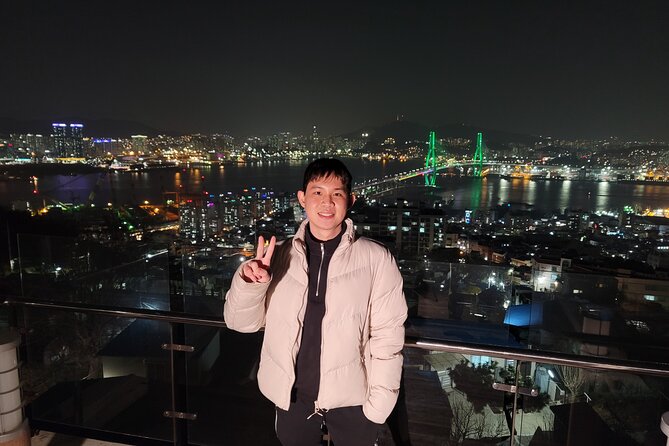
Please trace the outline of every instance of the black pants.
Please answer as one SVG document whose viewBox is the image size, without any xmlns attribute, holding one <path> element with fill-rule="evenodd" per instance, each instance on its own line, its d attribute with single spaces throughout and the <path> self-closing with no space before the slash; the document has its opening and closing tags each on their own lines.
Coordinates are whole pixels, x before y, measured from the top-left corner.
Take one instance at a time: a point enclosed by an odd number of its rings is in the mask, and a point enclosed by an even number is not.
<svg viewBox="0 0 669 446">
<path fill-rule="evenodd" d="M 380 425 L 369 420 L 365 417 L 361 406 L 356 406 L 331 409 L 322 415 L 316 414 L 307 419 L 314 411 L 313 403 L 308 404 L 297 402 L 291 404 L 288 411 L 277 408 L 276 429 L 277 436 L 283 446 L 322 446 L 322 425 L 324 421 L 331 439 L 336 446 L 373 446 L 377 438 Z"/>
</svg>

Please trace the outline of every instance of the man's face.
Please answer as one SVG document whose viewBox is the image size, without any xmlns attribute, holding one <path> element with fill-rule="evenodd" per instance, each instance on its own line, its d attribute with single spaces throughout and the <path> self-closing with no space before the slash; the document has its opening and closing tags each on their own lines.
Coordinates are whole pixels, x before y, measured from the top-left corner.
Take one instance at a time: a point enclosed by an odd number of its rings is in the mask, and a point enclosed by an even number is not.
<svg viewBox="0 0 669 446">
<path fill-rule="evenodd" d="M 354 202 L 352 195 L 349 203 L 349 196 L 341 179 L 331 174 L 330 176 L 318 178 L 309 182 L 305 191 L 298 191 L 297 195 L 300 203 L 306 212 L 311 232 L 314 237 L 324 241 L 329 240 L 337 236 L 341 230 L 341 226 L 346 216 L 348 206 Z"/>
</svg>

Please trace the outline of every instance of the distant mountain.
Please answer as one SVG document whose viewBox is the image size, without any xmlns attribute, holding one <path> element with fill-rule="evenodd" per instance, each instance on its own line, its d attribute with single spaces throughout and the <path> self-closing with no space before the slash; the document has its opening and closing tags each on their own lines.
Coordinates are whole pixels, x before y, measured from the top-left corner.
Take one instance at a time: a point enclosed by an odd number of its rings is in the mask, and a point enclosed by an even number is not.
<svg viewBox="0 0 669 446">
<path fill-rule="evenodd" d="M 398 141 L 426 140 L 430 131 L 428 127 L 418 123 L 407 121 L 393 121 L 386 124 L 375 126 L 367 126 L 341 136 L 351 138 L 355 137 L 359 138 L 364 133 L 369 134 L 370 140 L 377 140 L 381 143 L 385 138 L 391 137 Z"/>
<path fill-rule="evenodd" d="M 358 130 L 341 135 L 345 137 L 359 137 L 363 133 L 369 133 L 370 140 L 377 142 L 381 142 L 387 138 L 391 137 L 401 144 L 405 141 L 423 140 L 427 141 L 430 131 L 435 131 L 438 138 L 448 137 L 455 138 L 465 138 L 474 140 L 478 131 L 483 133 L 486 144 L 491 145 L 499 144 L 504 145 L 508 144 L 512 142 L 530 144 L 542 140 L 537 136 L 508 132 L 461 124 L 454 124 L 431 127 L 418 123 L 407 121 L 393 121 L 383 125 L 364 127 Z"/>
<path fill-rule="evenodd" d="M 475 141 L 477 133 L 481 132 L 487 144 L 498 144 L 505 145 L 511 143 L 517 143 L 532 144 L 543 139 L 537 136 L 498 130 L 462 124 L 453 124 L 449 125 L 443 125 L 435 129 L 438 137 L 468 138 Z"/>
<path fill-rule="evenodd" d="M 106 119 L 90 119 L 73 117 L 69 117 L 47 120 L 22 120 L 4 117 L 0 117 L 0 134 L 17 133 L 34 133 L 47 135 L 51 133 L 51 125 L 53 122 L 76 123 L 82 123 L 84 126 L 84 135 L 95 137 L 120 137 L 124 138 L 136 134 L 140 134 L 150 136 L 154 136 L 160 134 L 169 134 L 174 133 L 162 131 L 138 122 L 124 120 Z"/>
</svg>

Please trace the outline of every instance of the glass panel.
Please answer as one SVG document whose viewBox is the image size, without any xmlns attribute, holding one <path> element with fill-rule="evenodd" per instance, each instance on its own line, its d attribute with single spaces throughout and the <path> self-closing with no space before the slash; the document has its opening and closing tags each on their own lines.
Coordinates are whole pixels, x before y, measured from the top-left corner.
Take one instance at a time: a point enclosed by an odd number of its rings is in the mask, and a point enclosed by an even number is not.
<svg viewBox="0 0 669 446">
<path fill-rule="evenodd" d="M 460 444 L 467 442 L 487 440 L 493 442 L 508 440 L 512 398 L 504 392 L 493 389 L 493 382 L 508 382 L 513 379 L 514 362 L 496 358 L 465 355 L 458 353 L 436 352 L 407 347 L 404 351 L 405 359 L 402 381 L 403 388 L 397 405 L 387 424 L 388 429 L 383 436 L 405 441 L 408 434 L 412 444 L 429 445 Z M 388 438 L 382 438 L 381 444 L 390 444 Z"/>
<path fill-rule="evenodd" d="M 617 271 L 611 276 L 544 271 L 536 266 L 532 272 L 532 283 L 528 286 L 515 286 L 513 305 L 507 312 L 506 323 L 521 342 L 536 350 L 553 351 L 588 356 L 598 356 L 629 359 L 644 362 L 658 362 L 669 363 L 669 355 L 664 337 L 669 320 L 669 282 Z"/>
<path fill-rule="evenodd" d="M 401 270 L 406 281 L 405 287 L 413 298 L 409 301 L 415 305 L 413 313 L 421 318 L 473 322 L 485 322 L 501 325 L 504 320 L 505 308 L 509 305 L 512 293 L 511 278 L 508 268 L 466 264 L 433 262 L 427 258 L 415 264 L 400 262 Z"/>
<path fill-rule="evenodd" d="M 251 251 L 244 251 L 240 248 L 229 248 L 207 247 L 196 245 L 191 245 L 183 248 L 186 252 L 182 255 L 183 293 L 183 304 L 185 313 L 222 318 L 225 294 L 230 286 L 232 276 L 241 262 L 251 255 Z"/>
<path fill-rule="evenodd" d="M 109 306 L 163 310 L 169 309 L 169 276 L 168 251 L 164 245 L 152 243 L 128 243 L 122 240 L 104 243 L 98 241 L 73 238 L 20 234 L 18 240 L 21 275 L 21 289 L 24 297 L 60 302 L 76 302 Z"/>
<path fill-rule="evenodd" d="M 426 258 L 418 262 L 400 262 L 401 271 L 404 277 L 405 293 L 409 305 L 410 323 L 407 334 L 414 336 L 432 339 L 516 347 L 523 347 L 505 322 L 506 310 L 511 303 L 513 290 L 510 268 L 465 264 L 436 262 Z"/>
<path fill-rule="evenodd" d="M 521 396 L 516 418 L 517 444 L 566 445 L 610 444 L 623 445 L 662 445 L 667 442 L 660 430 L 660 416 L 669 409 L 669 380 L 645 376 L 616 372 L 591 371 L 586 369 L 535 363 L 527 363 L 520 367 L 528 373 L 524 377 L 526 385 L 534 384 L 539 392 L 539 397 Z"/>
<path fill-rule="evenodd" d="M 243 334 L 231 330 L 188 325 L 186 331 L 187 344 L 195 346 L 195 352 L 187 354 L 188 384 L 188 411 L 197 414 L 197 420 L 189 422 L 189 443 L 199 445 L 279 445 L 274 432 L 275 409 L 273 404 L 263 397 L 258 388 L 256 377 L 262 340 L 262 333 Z"/>
<path fill-rule="evenodd" d="M 536 262 L 531 266 L 501 267 L 497 266 L 437 262 L 430 258 L 438 256 L 434 254 L 418 261 L 400 261 L 410 313 L 409 335 L 440 340 L 453 341 L 483 345 L 495 345 L 589 356 L 603 356 L 649 362 L 669 363 L 669 354 L 665 347 L 664 334 L 669 323 L 669 282 L 616 271 L 610 276 L 559 272 L 568 264 L 548 265 Z"/>
<path fill-rule="evenodd" d="M 24 324 L 26 328 L 24 363 L 21 368 L 24 393 L 34 423 L 44 422 L 172 441 L 172 420 L 163 416 L 163 411 L 172 409 L 170 354 L 161 348 L 161 344 L 170 342 L 170 327 L 167 323 L 137 319 L 119 318 L 71 312 L 24 308 Z"/>
</svg>

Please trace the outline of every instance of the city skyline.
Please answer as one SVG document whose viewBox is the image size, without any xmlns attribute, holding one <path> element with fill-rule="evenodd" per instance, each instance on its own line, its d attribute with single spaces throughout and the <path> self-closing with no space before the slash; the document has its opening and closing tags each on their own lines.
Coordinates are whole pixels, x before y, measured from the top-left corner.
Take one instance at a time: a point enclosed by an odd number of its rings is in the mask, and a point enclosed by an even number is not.
<svg viewBox="0 0 669 446">
<path fill-rule="evenodd" d="M 661 23 L 668 6 L 659 2 L 603 2 L 543 4 L 524 2 L 476 2 L 440 4 L 415 3 L 407 4 L 259 4 L 183 5 L 171 2 L 116 3 L 112 6 L 70 1 L 63 4 L 26 5 L 17 1 L 3 7 L 10 22 L 0 32 L 0 48 L 9 68 L 0 74 L 3 85 L 10 86 L 0 107 L 0 116 L 21 120 L 56 120 L 70 116 L 93 120 L 118 119 L 139 122 L 156 129 L 187 133 L 271 134 L 286 130 L 305 134 L 316 123 L 323 134 L 340 134 L 360 127 L 391 121 L 398 116 L 430 126 L 458 123 L 532 135 L 548 134 L 568 138 L 599 138 L 610 136 L 633 139 L 669 139 L 669 91 L 664 80 L 669 72 L 669 38 Z"/>
<path fill-rule="evenodd" d="M 490 135 L 498 142 L 559 141 L 589 141 L 593 142 L 614 140 L 632 143 L 657 143 L 662 144 L 669 140 L 655 137 L 622 137 L 615 135 L 604 135 L 597 137 L 572 137 L 552 133 L 534 134 L 502 129 L 484 127 L 476 124 L 454 123 L 427 125 L 422 122 L 411 121 L 401 114 L 386 122 L 360 123 L 356 126 L 339 132 L 331 133 L 323 133 L 321 125 L 312 125 L 305 129 L 284 128 L 268 133 L 251 130 L 247 133 L 238 133 L 227 131 L 179 131 L 167 128 L 154 128 L 142 122 L 114 119 L 89 119 L 79 116 L 20 120 L 0 116 L 0 136 L 35 135 L 55 138 L 54 127 L 66 123 L 74 123 L 84 129 L 86 138 L 101 138 L 128 139 L 137 135 L 150 138 L 164 136 L 173 137 L 200 136 L 227 136 L 239 140 L 263 138 L 284 135 L 305 138 L 367 138 L 382 140 L 390 136 L 403 136 L 413 141 L 427 140 L 429 132 L 436 131 L 440 138 L 462 138 L 474 140 L 478 131 Z"/>
</svg>

